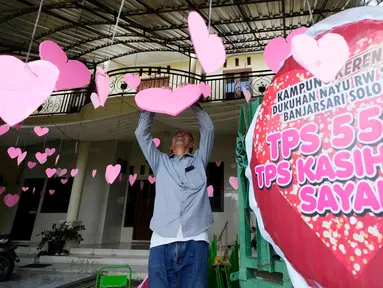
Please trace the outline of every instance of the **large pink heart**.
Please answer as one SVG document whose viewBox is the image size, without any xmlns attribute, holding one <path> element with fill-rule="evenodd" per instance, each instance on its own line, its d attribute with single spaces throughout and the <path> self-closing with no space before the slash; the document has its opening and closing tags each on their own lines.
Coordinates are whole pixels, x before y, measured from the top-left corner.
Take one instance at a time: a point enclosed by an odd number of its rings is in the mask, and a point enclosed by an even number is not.
<svg viewBox="0 0 383 288">
<path fill-rule="evenodd" d="M 224 65 L 226 58 L 225 48 L 221 40 L 217 35 L 213 34 L 209 34 L 207 27 L 203 18 L 198 13 L 193 11 L 189 13 L 188 18 L 188 27 L 193 46 L 199 61 L 201 65 L 206 73 L 213 73 Z"/>
<path fill-rule="evenodd" d="M 290 55 L 291 51 L 291 40 L 297 35 L 305 33 L 307 29 L 306 27 L 301 27 L 294 30 L 288 35 L 286 39 L 282 37 L 278 37 L 273 39 L 269 41 L 265 48 L 264 55 L 265 61 L 269 68 L 275 72 L 278 72 L 284 60 Z"/>
<path fill-rule="evenodd" d="M 56 169 L 54 168 L 47 168 L 45 171 L 48 178 L 50 178 L 54 175 L 56 174 Z"/>
<path fill-rule="evenodd" d="M 105 176 L 106 182 L 110 184 L 112 184 L 118 176 L 121 170 L 121 166 L 122 165 L 118 164 L 114 166 L 112 165 L 108 165 L 106 169 Z"/>
<path fill-rule="evenodd" d="M 333 33 L 328 33 L 317 41 L 313 38 L 304 34 L 295 36 L 292 40 L 292 44 L 291 48 L 293 57 L 300 65 L 319 79 L 324 82 L 327 83 L 335 79 L 336 76 L 347 61 L 350 54 L 348 45 L 343 36 Z"/>
<path fill-rule="evenodd" d="M 22 152 L 20 148 L 10 147 L 9 147 L 7 151 L 9 156 L 10 156 L 11 159 L 13 159 L 19 156 Z"/>
<path fill-rule="evenodd" d="M 131 74 L 125 74 L 124 76 L 124 80 L 128 85 L 130 88 L 135 89 L 139 86 L 141 82 L 141 78 L 137 75 Z"/>
<path fill-rule="evenodd" d="M 40 164 L 44 164 L 47 160 L 47 156 L 49 156 L 45 153 L 43 153 L 37 152 L 35 155 L 36 158 Z"/>
<path fill-rule="evenodd" d="M 66 53 L 61 49 L 61 47 L 54 42 L 49 40 L 45 40 L 40 45 L 40 59 L 48 61 L 56 65 L 60 72 L 59 78 L 56 83 L 55 89 L 56 91 L 60 90 L 80 88 L 90 84 L 91 74 L 88 68 L 82 62 L 75 60 L 68 60 Z"/>
<path fill-rule="evenodd" d="M 201 91 L 199 85 L 194 85 L 188 84 L 181 87 L 177 87 L 174 91 L 164 88 L 151 88 L 142 90 L 136 94 L 135 99 L 137 106 L 144 110 L 152 112 L 167 114 L 172 116 L 176 116 L 188 108 L 193 104 L 198 101 L 201 95 Z"/>
<path fill-rule="evenodd" d="M 97 94 L 99 98 L 99 105 L 103 107 L 108 97 L 109 93 L 109 77 L 107 73 L 100 67 L 97 67 L 95 81 L 97 90 Z"/>
<path fill-rule="evenodd" d="M 0 116 L 8 125 L 13 126 L 23 121 L 37 109 L 52 93 L 59 75 L 59 70 L 55 65 L 47 61 L 42 60 L 30 62 L 26 64 L 15 57 L 1 54 L 0 59 Z"/>
<path fill-rule="evenodd" d="M 4 202 L 6 206 L 11 207 L 18 203 L 19 199 L 20 198 L 18 194 L 13 194 L 15 195 L 9 194 L 7 194 L 4 198 Z"/>
</svg>

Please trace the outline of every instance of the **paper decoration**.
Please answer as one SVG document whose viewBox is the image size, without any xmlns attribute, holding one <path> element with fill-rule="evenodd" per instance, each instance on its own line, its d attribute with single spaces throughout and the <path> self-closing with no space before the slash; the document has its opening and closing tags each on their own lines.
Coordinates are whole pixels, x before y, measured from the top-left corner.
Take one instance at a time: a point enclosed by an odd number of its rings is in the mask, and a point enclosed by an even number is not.
<svg viewBox="0 0 383 288">
<path fill-rule="evenodd" d="M 94 109 L 98 109 L 96 108 L 100 107 L 100 100 L 98 95 L 96 94 L 98 93 L 94 93 L 94 92 L 92 93 L 90 98 L 92 103 L 94 107 Z"/>
<path fill-rule="evenodd" d="M 307 29 L 306 27 L 301 27 L 294 30 L 288 35 L 286 39 L 282 37 L 278 37 L 273 39 L 269 41 L 265 48 L 264 53 L 265 62 L 272 71 L 278 72 L 286 58 L 288 58 L 291 52 L 291 42 L 294 36 L 305 33 Z"/>
<path fill-rule="evenodd" d="M 121 165 L 119 164 L 118 164 L 114 166 L 113 165 L 109 165 L 106 167 L 105 178 L 107 183 L 112 184 L 116 179 L 120 173 L 121 169 Z"/>
<path fill-rule="evenodd" d="M 99 99 L 99 105 L 103 107 L 108 97 L 109 93 L 109 77 L 107 73 L 100 67 L 96 67 L 96 74 L 95 81 L 97 90 L 97 94 Z"/>
<path fill-rule="evenodd" d="M 50 178 L 54 175 L 56 174 L 56 169 L 54 168 L 47 168 L 45 171 L 46 174 L 48 178 Z"/>
<path fill-rule="evenodd" d="M 5 134 L 9 131 L 10 127 L 8 124 L 4 124 L 0 126 L 0 136 Z"/>
<path fill-rule="evenodd" d="M 7 194 L 4 198 L 4 202 L 6 206 L 11 207 L 12 207 L 17 204 L 20 198 L 18 194 Z"/>
<path fill-rule="evenodd" d="M 299 35 L 293 38 L 291 48 L 294 59 L 303 67 L 323 82 L 327 83 L 335 79 L 335 78 L 346 62 L 350 54 L 348 45 L 343 36 L 335 33 L 329 33 L 321 37 L 318 41 L 307 35 Z"/>
<path fill-rule="evenodd" d="M 8 125 L 13 126 L 23 121 L 39 107 L 43 104 L 46 99 L 52 94 L 54 87 L 59 75 L 59 71 L 57 67 L 50 62 L 41 60 L 37 61 L 32 61 L 27 64 L 15 57 L 6 55 L 0 55 L 0 67 L 3 67 L 0 71 L 0 116 Z"/>
<path fill-rule="evenodd" d="M 383 119 L 381 113 L 383 108 L 382 61 L 381 55 L 383 40 L 383 21 L 362 20 L 371 10 L 366 8 L 378 9 L 382 13 L 381 7 L 364 7 L 347 10 L 315 24 L 310 30 L 320 34 L 320 40 L 329 41 L 326 35 L 333 34 L 342 35 L 349 45 L 350 57 L 332 82 L 326 85 L 309 73 L 291 57 L 285 61 L 280 73 L 276 75 L 268 89 L 247 133 L 245 146 L 247 150 L 249 167 L 247 175 L 250 183 L 249 203 L 256 216 L 261 235 L 272 245 L 281 258 L 285 260 L 293 287 L 337 287 L 358 288 L 368 284 L 368 288 L 381 288 L 383 280 L 383 275 L 378 267 L 382 267 L 383 221 L 382 215 L 383 176 L 382 167 L 378 164 L 382 158 Z M 331 45 L 332 57 L 337 53 L 339 44 L 335 36 Z M 312 54 L 321 56 L 324 50 L 317 50 L 306 47 Z M 283 107 L 290 99 L 294 104 Z M 327 59 L 319 65 L 328 65 Z M 316 104 L 321 108 L 315 109 Z"/>
<path fill-rule="evenodd" d="M 96 176 L 97 170 L 98 169 L 94 169 L 93 171 L 92 169 L 92 177 L 94 178 Z"/>
<path fill-rule="evenodd" d="M 185 110 L 198 101 L 201 95 L 201 91 L 199 85 L 187 84 L 187 85 L 180 87 L 175 88 L 174 91 L 164 88 L 152 88 L 144 89 L 138 92 L 135 97 L 135 101 L 138 107 L 142 109 L 147 111 L 171 115 L 172 116 L 176 116 Z"/>
<path fill-rule="evenodd" d="M 54 42 L 49 40 L 41 42 L 39 47 L 40 53 L 40 59 L 48 61 L 52 63 L 59 69 L 60 73 L 57 81 L 55 87 L 55 91 L 70 89 L 74 89 L 83 87 L 89 84 L 91 78 L 91 74 L 88 68 L 82 62 L 75 60 L 68 60 L 66 53 L 61 49 L 61 47 Z"/>
<path fill-rule="evenodd" d="M 56 171 L 57 169 L 56 173 L 58 177 L 62 177 L 62 176 L 66 175 L 67 171 L 68 172 L 66 168 L 60 169 L 62 168 L 57 168 Z"/>
<path fill-rule="evenodd" d="M 52 156 L 56 151 L 56 149 L 54 148 L 47 148 L 46 147 L 45 152 L 47 155 L 48 156 Z"/>
<path fill-rule="evenodd" d="M 212 185 L 210 185 L 207 187 L 208 197 L 213 197 L 214 189 Z"/>
<path fill-rule="evenodd" d="M 6 189 L 6 187 L 2 186 L 0 186 L 0 195 L 4 193 Z"/>
<path fill-rule="evenodd" d="M 201 92 L 204 97 L 205 98 L 209 97 L 211 93 L 211 89 L 210 85 L 203 82 L 200 82 L 199 87 L 200 85 Z"/>
<path fill-rule="evenodd" d="M 27 165 L 29 169 L 33 169 L 36 165 L 37 163 L 32 161 L 28 161 Z"/>
<path fill-rule="evenodd" d="M 19 123 L 13 126 L 16 130 L 17 131 L 19 131 L 21 127 L 21 124 Z"/>
<path fill-rule="evenodd" d="M 129 87 L 133 89 L 135 89 L 139 86 L 141 82 L 141 78 L 137 75 L 131 74 L 125 74 L 124 76 L 124 80 Z"/>
<path fill-rule="evenodd" d="M 148 284 L 149 283 L 148 280 L 148 276 L 146 276 L 142 283 L 136 288 L 148 288 L 149 287 Z"/>
<path fill-rule="evenodd" d="M 67 180 L 69 179 L 65 178 L 60 180 L 63 185 L 64 183 L 64 185 L 69 181 Z"/>
<path fill-rule="evenodd" d="M 35 157 L 38 161 L 40 164 L 44 164 L 47 160 L 47 155 L 48 154 L 44 153 L 37 152 L 35 155 Z"/>
<path fill-rule="evenodd" d="M 25 192 L 29 190 L 29 187 L 22 187 L 22 191 Z"/>
<path fill-rule="evenodd" d="M 7 151 L 8 154 L 11 159 L 14 159 L 19 156 L 22 152 L 20 148 L 10 147 L 9 147 Z"/>
<path fill-rule="evenodd" d="M 57 155 L 55 160 L 55 164 L 56 166 L 59 160 L 60 156 L 60 155 Z"/>
<path fill-rule="evenodd" d="M 221 164 L 223 162 L 221 161 L 216 161 L 215 163 L 218 168 Z"/>
<path fill-rule="evenodd" d="M 225 48 L 222 42 L 222 39 L 215 34 L 209 34 L 206 24 L 204 20 L 198 13 L 193 11 L 189 13 L 188 18 L 188 26 L 190 37 L 193 43 L 194 50 L 203 69 L 207 73 L 213 73 L 222 68 L 225 62 L 226 58 Z"/>
<path fill-rule="evenodd" d="M 234 190 L 238 190 L 238 178 L 233 176 L 232 175 L 229 179 L 229 182 L 231 186 L 232 186 Z"/>
<path fill-rule="evenodd" d="M 129 175 L 129 182 L 132 187 L 137 178 L 137 174 L 133 174 L 135 175 Z"/>
<path fill-rule="evenodd" d="M 50 195 L 53 195 L 55 192 L 55 190 L 51 189 L 48 191 Z"/>
<path fill-rule="evenodd" d="M 144 182 L 142 181 L 140 181 L 140 190 L 141 192 L 144 187 Z"/>
<path fill-rule="evenodd" d="M 34 126 L 34 131 L 36 135 L 40 137 L 45 135 L 49 132 L 49 128 L 45 127 L 46 128 L 41 128 L 40 126 L 36 126 L 35 128 Z"/>
<path fill-rule="evenodd" d="M 17 165 L 19 166 L 25 158 L 27 155 L 27 151 L 24 152 L 18 155 L 17 160 Z"/>
<path fill-rule="evenodd" d="M 150 183 L 150 184 L 154 184 L 156 181 L 156 177 L 150 176 L 149 175 L 148 180 Z"/>
<path fill-rule="evenodd" d="M 250 102 L 248 101 L 250 100 L 252 96 L 250 92 L 251 91 L 249 91 L 244 87 L 243 86 L 242 91 L 246 100 L 246 102 Z"/>
<path fill-rule="evenodd" d="M 71 174 L 72 177 L 75 177 L 78 173 L 78 169 L 76 168 L 77 169 L 72 169 L 70 174 Z"/>
<path fill-rule="evenodd" d="M 160 139 L 158 138 L 153 138 L 153 142 L 157 148 L 160 144 Z"/>
<path fill-rule="evenodd" d="M 231 166 L 231 168 L 236 168 L 236 163 L 232 163 Z"/>
</svg>

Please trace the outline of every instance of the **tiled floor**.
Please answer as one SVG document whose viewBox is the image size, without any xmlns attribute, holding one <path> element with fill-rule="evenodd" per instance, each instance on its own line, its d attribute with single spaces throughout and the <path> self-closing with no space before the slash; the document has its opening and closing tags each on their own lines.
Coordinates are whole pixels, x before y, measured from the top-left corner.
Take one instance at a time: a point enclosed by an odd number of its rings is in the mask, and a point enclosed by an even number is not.
<svg viewBox="0 0 383 288">
<path fill-rule="evenodd" d="M 93 275 L 81 274 L 62 273 L 56 272 L 39 272 L 23 271 L 22 269 L 18 269 L 12 276 L 9 281 L 0 283 L 0 288 L 55 288 L 81 279 L 86 278 Z"/>
</svg>

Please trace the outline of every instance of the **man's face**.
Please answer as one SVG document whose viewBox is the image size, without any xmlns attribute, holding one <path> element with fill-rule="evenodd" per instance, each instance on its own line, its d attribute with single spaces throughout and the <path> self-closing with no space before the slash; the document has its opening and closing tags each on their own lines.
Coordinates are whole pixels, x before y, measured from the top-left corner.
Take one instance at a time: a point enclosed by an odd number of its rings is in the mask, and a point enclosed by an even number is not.
<svg viewBox="0 0 383 288">
<path fill-rule="evenodd" d="M 194 142 L 192 138 L 189 134 L 188 132 L 184 131 L 180 130 L 182 131 L 178 131 L 173 137 L 172 142 L 172 146 L 171 148 L 174 152 L 175 148 L 184 150 L 184 153 L 186 153 L 190 151 L 190 148 L 193 148 Z"/>
</svg>

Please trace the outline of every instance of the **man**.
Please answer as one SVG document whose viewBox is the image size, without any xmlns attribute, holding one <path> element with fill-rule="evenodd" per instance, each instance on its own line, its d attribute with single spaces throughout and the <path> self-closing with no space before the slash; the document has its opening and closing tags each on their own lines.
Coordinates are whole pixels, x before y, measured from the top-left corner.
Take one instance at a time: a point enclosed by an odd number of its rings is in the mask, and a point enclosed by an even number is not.
<svg viewBox="0 0 383 288">
<path fill-rule="evenodd" d="M 154 117 L 154 113 L 142 111 L 137 128 L 135 132 L 138 142 L 144 155 L 156 176 L 156 195 L 153 216 L 149 227 L 153 232 L 151 240 L 149 262 L 149 288 L 207 288 L 208 278 L 208 251 L 209 247 L 208 230 L 213 223 L 213 218 L 206 186 L 206 170 L 212 151 L 214 139 L 214 126 L 209 116 L 199 104 L 194 104 L 192 109 L 199 123 L 200 129 L 200 142 L 199 149 L 192 155 L 194 144 L 194 139 L 191 133 L 186 131 L 178 131 L 173 137 L 171 146 L 170 155 L 160 152 L 153 143 L 151 133 L 151 126 Z"/>
</svg>

